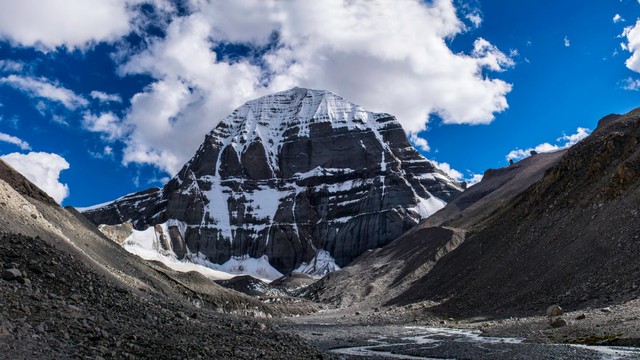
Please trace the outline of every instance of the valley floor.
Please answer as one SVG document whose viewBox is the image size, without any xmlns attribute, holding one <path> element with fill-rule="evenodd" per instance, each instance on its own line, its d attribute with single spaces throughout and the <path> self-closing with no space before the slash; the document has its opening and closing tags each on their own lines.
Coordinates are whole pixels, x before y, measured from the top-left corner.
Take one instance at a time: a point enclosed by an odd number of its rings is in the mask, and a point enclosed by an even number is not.
<svg viewBox="0 0 640 360">
<path fill-rule="evenodd" d="M 423 309 L 414 308 L 363 311 L 325 310 L 317 314 L 280 320 L 281 326 L 305 338 L 308 342 L 337 359 L 547 359 L 640 359 L 639 337 L 640 331 L 640 306 L 635 302 L 607 308 L 567 313 L 562 317 L 568 321 L 568 325 L 560 328 L 552 328 L 547 317 L 510 318 L 499 320 L 473 319 L 461 321 L 440 319 L 427 315 Z"/>
</svg>

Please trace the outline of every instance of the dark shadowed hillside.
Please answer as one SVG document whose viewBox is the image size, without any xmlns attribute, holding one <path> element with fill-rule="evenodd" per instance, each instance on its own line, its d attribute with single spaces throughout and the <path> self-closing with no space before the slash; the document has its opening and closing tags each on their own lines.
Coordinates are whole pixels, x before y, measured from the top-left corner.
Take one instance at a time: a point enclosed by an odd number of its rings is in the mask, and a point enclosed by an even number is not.
<svg viewBox="0 0 640 360">
<path fill-rule="evenodd" d="M 404 303 L 425 298 L 444 301 L 441 308 L 449 312 L 469 314 L 487 311 L 501 311 L 506 308 L 529 311 L 557 302 L 576 307 L 624 302 L 640 296 L 640 266 L 636 260 L 640 254 L 640 132 L 640 111 L 636 110 L 624 116 L 605 118 L 591 136 L 571 148 L 560 161 L 546 172 L 545 177 L 481 224 L 477 233 L 472 234 L 466 242 L 436 265 L 428 277 L 421 278 L 405 293 L 395 298 L 391 303 Z"/>
<path fill-rule="evenodd" d="M 487 172 L 482 182 L 466 191 L 439 212 L 384 248 L 367 253 L 355 261 L 353 265 L 327 277 L 309 290 L 310 297 L 346 306 L 367 304 L 384 305 L 403 305 L 424 301 L 436 311 L 449 316 L 497 315 L 538 313 L 552 303 L 560 303 L 569 308 L 575 308 L 621 303 L 640 296 L 640 266 L 636 260 L 640 254 L 640 132 L 639 109 L 623 116 L 607 116 L 593 134 L 567 151 L 536 155 L 508 167 Z"/>
</svg>

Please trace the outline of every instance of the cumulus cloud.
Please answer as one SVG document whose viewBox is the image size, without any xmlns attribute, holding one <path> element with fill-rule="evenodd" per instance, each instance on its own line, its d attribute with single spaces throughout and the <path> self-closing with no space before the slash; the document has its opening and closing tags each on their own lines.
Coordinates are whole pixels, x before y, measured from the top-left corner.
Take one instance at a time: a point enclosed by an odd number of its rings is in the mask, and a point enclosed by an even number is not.
<svg viewBox="0 0 640 360">
<path fill-rule="evenodd" d="M 38 47 L 44 50 L 51 50 L 60 46 L 64 46 L 70 49 L 82 47 L 91 42 L 108 41 L 117 39 L 130 31 L 133 14 L 129 10 L 130 6 L 141 1 L 119 0 L 22 0 L 18 1 L 4 0 L 2 4 L 2 12 L 0 12 L 0 37 L 4 38 L 21 45 Z"/>
<path fill-rule="evenodd" d="M 455 180 L 461 181 L 464 177 L 464 175 L 460 172 L 455 169 L 453 169 L 449 163 L 444 162 L 440 163 L 435 161 L 431 161 L 436 167 L 444 172 L 450 177 Z"/>
<path fill-rule="evenodd" d="M 415 133 L 411 133 L 409 136 L 410 141 L 412 142 L 414 146 L 423 151 L 428 152 L 430 151 L 430 147 L 426 139 L 423 138 L 419 136 Z"/>
<path fill-rule="evenodd" d="M 16 145 L 22 149 L 23 150 L 30 150 L 31 148 L 28 142 L 24 141 L 17 137 L 9 135 L 5 133 L 0 132 L 0 140 L 1 142 L 5 142 Z"/>
<path fill-rule="evenodd" d="M 622 35 L 622 36 L 626 38 L 627 43 L 622 43 L 621 46 L 624 50 L 631 52 L 631 57 L 628 58 L 625 63 L 628 68 L 636 72 L 640 72 L 640 20 L 639 18 L 635 25 L 626 27 Z"/>
<path fill-rule="evenodd" d="M 520 160 L 530 156 L 531 152 L 542 153 L 552 152 L 567 148 L 572 146 L 589 135 L 591 131 L 587 128 L 578 127 L 575 134 L 566 135 L 566 134 L 556 139 L 557 144 L 553 144 L 546 142 L 538 145 L 532 148 L 512 150 L 506 157 L 507 160 Z"/>
<path fill-rule="evenodd" d="M 436 167 L 444 172 L 451 178 L 457 181 L 463 181 L 467 183 L 467 186 L 472 186 L 476 184 L 482 180 L 483 176 L 482 174 L 476 174 L 471 171 L 467 170 L 468 175 L 466 176 L 461 172 L 453 168 L 449 163 L 445 162 L 440 163 L 436 161 L 431 161 Z"/>
<path fill-rule="evenodd" d="M 624 22 L 625 20 L 626 19 L 622 18 L 620 14 L 615 14 L 613 18 L 613 22 L 615 23 Z"/>
<path fill-rule="evenodd" d="M 70 165 L 64 158 L 57 154 L 42 152 L 31 152 L 27 154 L 11 153 L 0 157 L 55 200 L 60 204 L 69 194 L 69 189 L 67 185 L 60 182 L 59 176 L 61 171 L 69 169 Z"/>
<path fill-rule="evenodd" d="M 570 41 L 566 35 L 564 38 L 564 46 L 566 47 L 570 47 L 571 43 L 570 45 Z"/>
<path fill-rule="evenodd" d="M 568 135 L 564 134 L 562 134 L 564 135 L 556 140 L 559 141 L 563 141 L 565 142 L 563 146 L 565 147 L 569 147 L 574 145 L 578 142 L 587 137 L 590 133 L 590 129 L 581 127 L 577 127 L 576 133 Z"/>
<path fill-rule="evenodd" d="M 83 117 L 82 122 L 83 128 L 89 131 L 103 134 L 103 139 L 107 141 L 113 141 L 122 138 L 125 132 L 124 126 L 120 123 L 119 118 L 114 114 L 110 112 L 103 113 L 99 115 L 96 115 L 89 112 L 86 112 Z"/>
<path fill-rule="evenodd" d="M 468 186 L 469 187 L 470 187 L 477 184 L 478 183 L 483 179 L 483 175 L 481 174 L 472 174 L 472 175 L 470 178 L 466 179 Z"/>
<path fill-rule="evenodd" d="M 118 102 L 118 103 L 122 102 L 122 98 L 119 95 L 115 94 L 109 94 L 101 91 L 97 91 L 95 90 L 90 93 L 90 96 L 94 99 L 104 103 L 113 102 Z"/>
<path fill-rule="evenodd" d="M 541 153 L 553 152 L 562 149 L 563 147 L 546 142 L 536 146 L 532 148 L 524 149 L 517 149 L 513 150 L 506 156 L 507 160 L 520 160 L 530 156 L 532 152 Z"/>
<path fill-rule="evenodd" d="M 0 83 L 17 89 L 24 92 L 30 96 L 60 103 L 68 109 L 73 110 L 79 107 L 88 106 L 88 101 L 84 98 L 76 94 L 72 91 L 56 84 L 45 78 L 37 78 L 25 76 L 11 75 L 0 78 Z"/>
<path fill-rule="evenodd" d="M 447 124 L 489 124 L 495 114 L 508 108 L 506 96 L 511 90 L 511 84 L 488 76 L 487 71 L 501 71 L 513 65 L 513 61 L 485 39 L 477 39 L 467 54 L 452 52 L 446 41 L 466 30 L 451 0 L 385 2 L 381 1 L 216 1 L 190 0 L 189 15 L 174 17 L 162 38 L 148 38 L 149 47 L 131 56 L 120 69 L 122 74 L 148 74 L 155 78 L 155 82 L 131 99 L 132 107 L 123 121 L 132 130 L 125 140 L 124 163 L 144 163 L 154 165 L 170 173 L 176 172 L 202 141 L 202 137 L 237 106 L 255 97 L 297 86 L 330 90 L 372 111 L 388 112 L 396 116 L 410 134 L 425 130 L 430 115 L 436 114 Z M 216 46 L 227 43 L 242 44 L 253 50 L 254 58 L 225 59 L 216 52 Z"/>
</svg>

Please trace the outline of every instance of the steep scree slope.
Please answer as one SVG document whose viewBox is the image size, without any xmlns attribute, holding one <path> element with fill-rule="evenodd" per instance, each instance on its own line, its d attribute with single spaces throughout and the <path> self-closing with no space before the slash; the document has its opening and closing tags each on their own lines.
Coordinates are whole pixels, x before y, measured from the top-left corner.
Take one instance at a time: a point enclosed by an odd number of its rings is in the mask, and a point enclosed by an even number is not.
<svg viewBox="0 0 640 360">
<path fill-rule="evenodd" d="M 297 337 L 274 331 L 267 322 L 234 316 L 243 315 L 266 317 L 282 314 L 298 314 L 313 310 L 313 306 L 301 303 L 276 305 L 268 305 L 236 292 L 222 288 L 197 273 L 177 273 L 161 265 L 144 262 L 101 234 L 93 225 L 82 223 L 82 216 L 62 208 L 12 168 L 0 160 L 0 272 L 0 351 L 3 357 L 14 359 L 99 358 L 151 358 L 155 359 L 212 358 L 312 358 L 320 355 Z"/>
</svg>

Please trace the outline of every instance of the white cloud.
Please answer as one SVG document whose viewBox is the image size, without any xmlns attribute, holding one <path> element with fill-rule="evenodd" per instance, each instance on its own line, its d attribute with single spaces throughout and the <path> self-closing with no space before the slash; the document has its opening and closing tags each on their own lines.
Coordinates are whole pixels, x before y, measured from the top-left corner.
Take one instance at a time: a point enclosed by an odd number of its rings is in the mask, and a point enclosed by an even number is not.
<svg viewBox="0 0 640 360">
<path fill-rule="evenodd" d="M 632 53 L 631 57 L 627 59 L 625 63 L 628 68 L 636 72 L 640 72 L 640 20 L 639 18 L 635 25 L 626 27 L 622 35 L 622 36 L 627 38 L 627 43 L 622 43 L 621 46 L 623 49 L 628 51 Z"/>
<path fill-rule="evenodd" d="M 563 141 L 565 142 L 564 147 L 569 147 L 574 145 L 578 142 L 587 137 L 590 133 L 590 129 L 581 127 L 578 127 L 575 134 L 568 135 L 564 134 L 563 135 L 563 136 L 557 139 L 558 142 Z"/>
<path fill-rule="evenodd" d="M 482 174 L 476 174 L 468 170 L 467 171 L 469 175 L 468 177 L 465 177 L 463 173 L 451 167 L 449 163 L 444 162 L 440 163 L 436 161 L 430 160 L 436 167 L 444 172 L 451 178 L 457 181 L 463 181 L 467 183 L 467 186 L 472 186 L 476 184 L 482 180 L 483 176 Z"/>
<path fill-rule="evenodd" d="M 450 177 L 455 180 L 459 181 L 463 181 L 464 175 L 460 172 L 455 169 L 452 168 L 450 164 L 445 162 L 439 163 L 435 161 L 431 161 L 436 167 L 444 172 Z"/>
<path fill-rule="evenodd" d="M 483 175 L 481 174 L 472 174 L 472 176 L 466 180 L 468 187 L 470 187 L 477 184 L 478 183 L 483 179 Z"/>
<path fill-rule="evenodd" d="M 581 140 L 587 137 L 590 133 L 590 129 L 579 127 L 574 134 L 568 135 L 565 134 L 556 140 L 560 144 L 551 144 L 547 142 L 538 145 L 532 148 L 524 149 L 516 149 L 511 151 L 506 157 L 507 160 L 520 160 L 530 156 L 531 152 L 542 153 L 552 152 L 571 147 Z"/>
<path fill-rule="evenodd" d="M 107 145 L 100 151 L 101 150 L 96 151 L 88 150 L 89 155 L 94 158 L 99 159 L 103 159 L 108 158 L 113 159 L 113 149 L 111 146 Z"/>
<path fill-rule="evenodd" d="M 420 137 L 415 133 L 410 133 L 409 136 L 410 141 L 412 142 L 414 146 L 423 151 L 428 152 L 430 151 L 430 147 L 426 139 Z"/>
<path fill-rule="evenodd" d="M 514 66 L 515 64 L 511 56 L 517 56 L 517 50 L 510 50 L 510 56 L 508 56 L 498 50 L 499 49 L 482 38 L 478 38 L 474 43 L 473 55 L 486 67 L 494 71 L 500 72 L 505 70 L 506 68 Z"/>
<path fill-rule="evenodd" d="M 570 45 L 570 41 L 566 35 L 564 38 L 564 46 L 566 47 L 570 47 L 571 43 Z"/>
<path fill-rule="evenodd" d="M 483 20 L 480 14 L 476 13 L 470 13 L 466 15 L 465 14 L 465 18 L 471 22 L 474 26 L 475 28 L 479 28 L 482 23 Z"/>
<path fill-rule="evenodd" d="M 385 2 L 332 0 L 322 1 L 215 1 L 191 0 L 191 15 L 173 18 L 165 38 L 149 38 L 150 47 L 130 57 L 121 68 L 122 74 L 151 74 L 157 81 L 132 98 L 132 106 L 124 121 L 132 130 L 125 142 L 124 163 L 148 163 L 174 174 L 193 153 L 205 134 L 236 107 L 253 98 L 297 86 L 330 90 L 372 111 L 388 112 L 396 116 L 408 132 L 417 133 L 425 129 L 430 115 L 437 114 L 448 124 L 489 124 L 495 115 L 508 107 L 506 95 L 512 89 L 510 84 L 488 76 L 485 70 L 500 71 L 513 65 L 513 61 L 484 39 L 478 39 L 469 54 L 453 53 L 445 41 L 465 31 L 451 0 Z M 219 42 L 243 43 L 257 49 L 267 45 L 272 34 L 278 32 L 278 45 L 256 61 L 227 61 L 214 51 Z"/>
<path fill-rule="evenodd" d="M 90 93 L 90 95 L 92 98 L 104 103 L 113 102 L 122 102 L 122 98 L 119 95 L 115 94 L 110 94 L 100 91 L 95 91 L 95 90 Z"/>
<path fill-rule="evenodd" d="M 30 150 L 31 148 L 29 144 L 25 141 L 24 141 L 17 137 L 9 135 L 5 133 L 0 132 L 0 141 L 10 143 L 16 145 L 22 149 L 23 150 Z"/>
<path fill-rule="evenodd" d="M 125 133 L 125 128 L 121 123 L 118 117 L 110 112 L 104 113 L 97 115 L 87 112 L 83 115 L 82 124 L 87 131 L 102 133 L 104 136 L 104 140 L 111 141 L 121 139 Z"/>
<path fill-rule="evenodd" d="M 622 81 L 622 88 L 626 90 L 635 91 L 640 91 L 640 80 L 629 77 L 629 78 L 626 79 Z"/>
<path fill-rule="evenodd" d="M 61 171 L 69 169 L 70 165 L 64 158 L 57 154 L 42 152 L 31 152 L 27 154 L 13 153 L 6 155 L 0 157 L 8 163 L 28 179 L 59 203 L 61 203 L 69 194 L 69 189 L 67 185 L 60 182 L 59 177 Z"/>
<path fill-rule="evenodd" d="M 71 110 L 88 105 L 87 100 L 68 89 L 58 85 L 44 78 L 37 79 L 32 77 L 28 77 L 15 75 L 10 75 L 0 79 L 0 84 L 11 86 L 26 93 L 31 97 L 42 98 L 52 101 L 59 102 L 67 108 Z"/>
<path fill-rule="evenodd" d="M 539 153 L 551 152 L 556 151 L 562 149 L 562 147 L 548 143 L 543 143 L 538 145 L 533 148 L 524 149 L 517 149 L 513 150 L 506 156 L 507 160 L 520 160 L 530 156 L 532 152 Z"/>
<path fill-rule="evenodd" d="M 0 71 L 15 72 L 20 72 L 24 68 L 24 64 L 23 63 L 10 60 L 0 60 Z"/>
<path fill-rule="evenodd" d="M 70 125 L 67 121 L 66 119 L 59 115 L 54 114 L 51 118 L 51 119 L 53 122 L 63 126 L 68 126 Z M 44 114 L 43 115 L 44 117 Z"/>
<path fill-rule="evenodd" d="M 84 47 L 87 43 L 94 42 L 116 40 L 130 31 L 133 14 L 128 10 L 128 6 L 141 1 L 117 0 L 22 0 L 18 1 L 10 0 L 2 0 L 0 15 L 0 36 L 20 45 L 33 46 L 46 50 L 51 50 L 60 46 L 65 46 L 70 49 Z"/>
<path fill-rule="evenodd" d="M 620 14 L 615 14 L 613 18 L 613 22 L 615 23 L 624 22 L 625 20 L 626 19 L 622 18 Z"/>
</svg>

